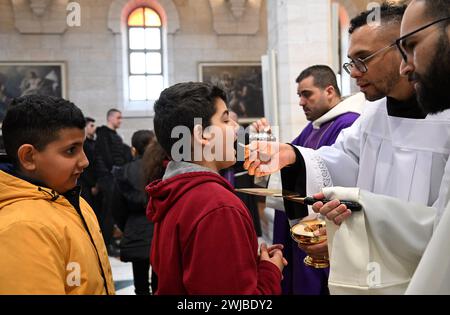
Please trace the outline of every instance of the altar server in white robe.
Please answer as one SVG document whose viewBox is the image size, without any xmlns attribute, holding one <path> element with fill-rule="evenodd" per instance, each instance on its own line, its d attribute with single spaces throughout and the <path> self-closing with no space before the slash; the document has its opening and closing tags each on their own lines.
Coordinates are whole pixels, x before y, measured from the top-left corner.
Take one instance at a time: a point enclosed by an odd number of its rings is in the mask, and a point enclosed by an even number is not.
<svg viewBox="0 0 450 315">
<path fill-rule="evenodd" d="M 406 294 L 450 294 L 450 248 L 448 244 L 450 240 L 450 162 L 448 162 L 442 182 L 439 198 L 434 207 L 425 207 L 418 204 L 406 203 L 398 199 L 381 196 L 356 188 L 324 188 L 324 195 L 320 194 L 315 197 L 347 199 L 360 202 L 365 211 L 353 214 L 336 200 L 323 206 L 319 202 L 313 209 L 318 210 L 330 220 L 327 226 L 332 267 L 330 279 L 335 285 L 335 292 L 340 293 L 360 292 L 365 289 L 385 293 L 397 293 L 399 288 L 407 288 Z M 437 113 L 450 108 L 450 34 L 450 0 L 413 0 L 407 10 L 403 19 L 401 31 L 402 36 L 398 42 L 403 58 L 401 72 L 415 82 L 419 102 L 426 112 Z M 433 136 L 450 141 L 450 133 L 444 128 L 440 134 Z M 378 270 L 371 269 L 367 271 L 368 264 Z M 336 227 L 344 221 L 339 229 Z"/>
<path fill-rule="evenodd" d="M 402 59 L 401 55 L 392 43 L 399 37 L 401 20 L 405 7 L 397 5 L 383 5 L 380 10 L 381 18 L 381 25 L 366 24 L 371 11 L 367 11 L 352 20 L 350 30 L 351 34 L 348 54 L 351 61 L 346 67 L 369 101 L 359 119 L 349 128 L 343 130 L 333 146 L 313 150 L 296 146 L 296 163 L 282 170 L 283 188 L 298 191 L 305 185 L 305 179 L 301 178 L 302 173 L 306 173 L 306 194 L 316 193 L 324 186 L 358 187 L 374 193 L 391 196 L 425 205 L 432 206 L 437 200 L 446 162 L 450 153 L 450 141 L 442 135 L 450 131 L 450 110 L 436 115 L 425 115 L 418 107 L 413 87 L 406 77 L 400 76 L 399 70 Z M 324 176 L 324 166 L 328 170 L 330 177 Z"/>
<path fill-rule="evenodd" d="M 422 119 L 399 117 L 390 114 L 389 99 L 375 102 L 368 105 L 366 110 L 354 125 L 342 132 L 335 145 L 331 147 L 325 147 L 315 151 L 283 144 L 267 144 L 271 151 L 272 159 L 265 163 L 249 158 L 246 164 L 250 174 L 265 175 L 285 166 L 291 166 L 282 170 L 286 188 L 308 194 L 316 192 L 325 186 L 336 186 L 359 187 L 370 192 L 395 197 L 405 201 L 415 202 L 424 212 L 417 215 L 425 215 L 435 210 L 423 207 L 434 205 L 438 198 L 446 162 L 450 153 L 450 143 L 446 135 L 450 133 L 449 111 Z M 386 71 L 386 64 L 391 65 L 397 74 L 401 61 L 401 56 L 394 46 L 390 45 L 399 35 L 400 21 L 395 19 L 383 19 L 383 10 L 381 25 L 367 25 L 367 13 L 360 26 L 352 33 L 350 40 L 349 56 L 352 60 L 352 74 L 369 100 L 378 82 L 370 80 L 373 68 Z M 330 289 L 331 293 L 339 293 L 335 288 L 349 288 L 375 292 L 383 287 L 391 287 L 390 293 L 404 293 L 408 280 L 383 283 L 384 277 L 374 290 L 373 283 L 367 284 L 367 278 L 370 274 L 369 259 L 362 270 L 344 266 L 353 280 L 348 282 L 334 278 L 334 260 L 331 256 Z M 393 88 L 388 93 L 399 101 L 410 99 L 404 93 L 405 89 L 398 90 Z M 416 250 L 412 265 L 417 264 L 420 257 L 420 250 Z M 374 57 L 363 60 L 377 51 L 381 60 Z M 357 243 L 362 246 L 358 250 L 369 251 L 362 243 Z M 264 151 L 264 147 L 259 144 L 259 152 Z M 366 73 L 360 70 L 364 65 Z M 385 234 L 392 233 L 389 229 Z M 286 203 L 286 208 L 292 206 Z M 388 275 L 389 270 L 383 274 Z"/>
<path fill-rule="evenodd" d="M 412 85 L 408 82 L 408 78 L 400 76 L 399 69 L 402 58 L 400 54 L 392 44 L 400 33 L 400 24 L 405 7 L 394 5 L 383 5 L 380 9 L 381 25 L 367 25 L 368 17 L 373 11 L 366 11 L 351 21 L 349 55 L 351 61 L 346 67 L 357 82 L 369 101 L 361 116 L 350 128 L 343 130 L 334 145 L 315 150 L 283 144 L 268 144 L 275 158 L 266 163 L 256 160 L 247 159 L 245 164 L 250 174 L 265 175 L 288 165 L 290 166 L 281 170 L 283 178 L 283 188 L 305 194 L 315 193 L 325 186 L 336 186 L 359 187 L 375 193 L 380 193 L 430 206 L 437 200 L 446 162 L 450 153 L 450 141 L 440 135 L 450 131 L 450 111 L 433 116 L 427 116 L 418 108 Z M 308 214 L 305 210 L 289 211 L 293 204 L 285 203 L 287 213 Z M 256 127 L 260 129 L 267 127 L 258 122 Z M 260 144 L 259 150 L 264 151 Z M 276 166 L 274 161 L 280 161 Z"/>
</svg>

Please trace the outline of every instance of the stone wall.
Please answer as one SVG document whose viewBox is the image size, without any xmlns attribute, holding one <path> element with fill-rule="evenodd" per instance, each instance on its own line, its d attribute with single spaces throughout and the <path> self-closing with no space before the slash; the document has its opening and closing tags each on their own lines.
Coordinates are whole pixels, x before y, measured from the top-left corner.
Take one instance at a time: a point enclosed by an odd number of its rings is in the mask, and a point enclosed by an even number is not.
<svg viewBox="0 0 450 315">
<path fill-rule="evenodd" d="M 46 12 L 40 17 L 34 16 L 26 0 L 0 0 L 0 61 L 64 61 L 67 66 L 67 97 L 81 108 L 85 114 L 96 119 L 98 125 L 104 124 L 106 119 L 105 114 L 109 108 L 114 107 L 124 110 L 123 57 L 122 35 L 113 32 L 110 27 L 111 21 L 110 9 L 115 0 L 77 0 L 81 9 L 81 27 L 66 27 L 54 34 L 42 27 L 43 32 L 30 33 L 24 27 L 31 22 L 42 21 L 39 25 L 50 23 L 54 17 L 54 6 L 64 1 L 52 0 Z M 258 62 L 267 49 L 267 25 L 265 0 L 251 2 L 260 2 L 259 9 L 244 11 L 241 19 L 253 19 L 253 28 L 245 35 L 246 25 L 237 27 L 240 33 L 234 36 L 236 27 L 228 30 L 214 24 L 213 6 L 217 0 L 168 0 L 162 1 L 148 0 L 149 4 L 156 2 L 162 6 L 170 1 L 171 9 L 175 8 L 179 18 L 179 28 L 167 37 L 169 75 L 168 80 L 169 85 L 179 82 L 198 80 L 198 63 L 203 62 L 226 62 L 249 61 Z M 138 129 L 153 129 L 153 123 L 151 115 L 144 117 L 125 111 L 126 118 L 119 132 L 128 144 L 133 132 Z M 146 2 L 131 0 L 123 3 L 130 4 Z M 230 21 L 240 21 L 230 15 Z"/>
<path fill-rule="evenodd" d="M 307 123 L 299 106 L 296 92 L 295 77 L 302 68 L 318 63 L 337 64 L 333 54 L 333 35 L 330 17 L 332 3 L 338 2 L 345 10 L 347 20 L 366 8 L 370 0 L 149 0 L 76 0 L 81 9 L 81 27 L 69 27 L 61 23 L 64 19 L 64 6 L 75 0 L 49 0 L 49 7 L 38 17 L 29 6 L 30 1 L 37 3 L 45 0 L 0 0 L 0 61 L 64 61 L 67 66 L 67 97 L 83 109 L 84 113 L 97 119 L 97 125 L 105 124 L 105 112 L 112 107 L 124 110 L 125 117 L 123 127 L 119 131 L 127 143 L 136 129 L 153 129 L 151 106 L 144 112 L 131 112 L 125 107 L 127 91 L 124 82 L 127 69 L 124 65 L 123 16 L 135 6 L 147 3 L 157 8 L 161 8 L 167 36 L 165 43 L 167 48 L 166 63 L 168 74 L 167 84 L 171 85 L 178 82 L 199 80 L 198 65 L 202 62 L 259 62 L 269 48 L 277 52 L 278 108 L 279 125 L 283 126 L 281 139 L 289 142 Z"/>
</svg>

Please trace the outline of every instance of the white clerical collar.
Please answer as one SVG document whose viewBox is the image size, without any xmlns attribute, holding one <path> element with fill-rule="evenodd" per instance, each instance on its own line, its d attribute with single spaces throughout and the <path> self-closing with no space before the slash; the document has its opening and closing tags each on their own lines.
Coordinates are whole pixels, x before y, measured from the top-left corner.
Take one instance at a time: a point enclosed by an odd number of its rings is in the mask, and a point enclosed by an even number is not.
<svg viewBox="0 0 450 315">
<path fill-rule="evenodd" d="M 361 114 L 364 105 L 366 101 L 364 94 L 360 92 L 345 99 L 339 103 L 334 107 L 326 113 L 314 121 L 312 123 L 314 129 L 320 129 L 321 125 L 341 115 L 349 112 L 353 112 L 359 114 Z"/>
</svg>

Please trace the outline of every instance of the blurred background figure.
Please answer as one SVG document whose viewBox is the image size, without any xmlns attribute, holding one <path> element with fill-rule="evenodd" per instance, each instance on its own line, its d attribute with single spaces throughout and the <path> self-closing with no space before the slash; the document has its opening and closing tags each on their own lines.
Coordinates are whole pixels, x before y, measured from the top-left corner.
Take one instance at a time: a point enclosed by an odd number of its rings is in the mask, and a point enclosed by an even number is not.
<svg viewBox="0 0 450 315">
<path fill-rule="evenodd" d="M 112 211 L 116 224 L 123 232 L 122 240 L 120 242 L 120 258 L 122 262 L 132 262 L 133 277 L 136 295 L 150 295 L 149 273 L 150 269 L 150 250 L 153 233 L 153 223 L 149 222 L 146 216 L 146 209 L 148 200 L 148 196 L 145 190 L 146 185 L 151 181 L 162 178 L 164 171 L 163 161 L 165 158 L 165 154 L 155 140 L 155 136 L 153 131 L 145 130 L 139 130 L 132 135 L 132 153 L 134 160 L 126 164 L 121 168 L 117 168 L 114 172 L 114 186 L 112 207 Z M 152 292 L 155 292 L 157 283 L 156 276 L 153 272 L 151 282 Z"/>
<path fill-rule="evenodd" d="M 101 213 L 100 220 L 103 236 L 109 255 L 115 257 L 119 257 L 119 251 L 116 242 L 112 242 L 112 238 L 114 229 L 114 222 L 111 210 L 113 195 L 113 169 L 123 167 L 126 163 L 130 161 L 130 148 L 124 145 L 123 141 L 117 132 L 121 125 L 122 121 L 122 113 L 116 109 L 110 109 L 107 113 L 107 126 L 98 127 L 96 131 L 95 160 L 94 164 L 97 181 L 97 186 L 99 190 L 99 201 L 101 201 L 100 209 Z"/>
<path fill-rule="evenodd" d="M 99 215 L 96 198 L 98 194 L 98 190 L 94 164 L 95 162 L 95 136 L 96 128 L 94 119 L 90 117 L 85 117 L 86 125 L 85 129 L 86 137 L 83 147 L 83 149 L 89 161 L 89 166 L 85 168 L 79 179 L 79 183 L 81 186 L 81 196 L 87 201 L 94 211 L 97 216 L 97 219 L 99 219 Z"/>
</svg>

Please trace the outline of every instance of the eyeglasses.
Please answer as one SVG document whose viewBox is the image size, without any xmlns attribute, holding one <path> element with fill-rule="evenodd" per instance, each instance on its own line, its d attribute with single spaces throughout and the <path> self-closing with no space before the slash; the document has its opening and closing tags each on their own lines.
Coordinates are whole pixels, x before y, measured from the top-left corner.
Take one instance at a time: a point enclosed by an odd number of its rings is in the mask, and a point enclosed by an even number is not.
<svg viewBox="0 0 450 315">
<path fill-rule="evenodd" d="M 407 62 L 407 54 L 403 46 L 404 44 L 404 40 L 409 37 L 436 24 L 446 20 L 450 20 L 450 17 L 445 17 L 447 18 L 442 18 L 426 25 L 421 27 L 420 28 L 405 35 L 399 38 L 395 41 L 395 44 L 400 52 L 404 61 Z"/>
<path fill-rule="evenodd" d="M 387 50 L 397 45 L 395 41 L 394 43 L 381 49 L 362 59 L 361 58 L 353 59 L 348 63 L 343 64 L 343 67 L 345 71 L 350 75 L 352 70 L 355 66 L 361 73 L 365 73 L 368 71 L 367 62 L 368 61 L 374 57 L 382 52 Z"/>
</svg>

